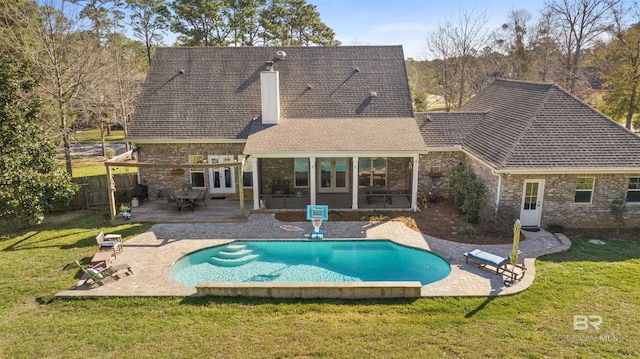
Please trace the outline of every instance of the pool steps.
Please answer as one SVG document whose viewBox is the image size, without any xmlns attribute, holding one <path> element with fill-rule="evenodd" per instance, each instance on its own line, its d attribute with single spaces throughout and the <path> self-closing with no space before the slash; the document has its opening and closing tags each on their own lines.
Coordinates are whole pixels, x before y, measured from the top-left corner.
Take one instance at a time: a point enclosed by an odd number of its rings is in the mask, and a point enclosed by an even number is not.
<svg viewBox="0 0 640 359">
<path fill-rule="evenodd" d="M 250 262 L 258 258 L 260 255 L 255 253 L 245 245 L 230 244 L 210 258 L 210 262 L 215 265 L 229 267 L 235 266 L 239 266 Z"/>
</svg>

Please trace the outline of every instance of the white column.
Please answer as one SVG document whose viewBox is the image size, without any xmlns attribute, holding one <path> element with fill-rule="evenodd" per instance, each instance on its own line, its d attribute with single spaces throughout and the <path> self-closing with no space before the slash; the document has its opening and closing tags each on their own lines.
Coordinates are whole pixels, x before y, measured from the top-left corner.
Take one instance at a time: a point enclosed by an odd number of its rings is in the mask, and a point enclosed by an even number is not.
<svg viewBox="0 0 640 359">
<path fill-rule="evenodd" d="M 309 173 L 310 179 L 309 177 L 310 185 L 310 204 L 312 205 L 316 205 L 316 158 L 314 157 L 310 157 L 309 160 Z"/>
<path fill-rule="evenodd" d="M 255 210 L 259 210 L 260 208 L 260 198 L 259 189 L 258 166 L 258 158 L 251 156 L 252 165 L 253 199 L 253 209 Z"/>
<path fill-rule="evenodd" d="M 418 184 L 419 164 L 419 155 L 417 154 L 413 156 L 413 164 L 412 183 L 411 206 L 412 209 L 415 213 L 418 209 L 417 204 Z"/>
<path fill-rule="evenodd" d="M 358 191 L 359 187 L 358 184 L 359 168 L 358 164 L 359 158 L 357 157 L 353 157 L 352 160 L 352 209 L 358 209 Z"/>
</svg>

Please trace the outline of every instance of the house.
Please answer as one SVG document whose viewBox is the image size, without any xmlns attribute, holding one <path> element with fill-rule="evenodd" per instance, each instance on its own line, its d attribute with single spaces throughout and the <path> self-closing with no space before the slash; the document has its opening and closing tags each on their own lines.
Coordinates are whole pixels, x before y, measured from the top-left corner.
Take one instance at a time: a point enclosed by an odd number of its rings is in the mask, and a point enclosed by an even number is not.
<svg viewBox="0 0 640 359">
<path fill-rule="evenodd" d="M 459 164 L 467 165 L 487 187 L 485 205 L 494 210 L 516 210 L 525 226 L 541 226 L 554 223 L 570 226 L 613 226 L 610 205 L 614 199 L 627 199 L 629 226 L 640 226 L 640 138 L 555 85 L 497 79 L 455 113 L 413 113 L 402 49 L 398 46 L 343 46 L 319 47 L 158 48 L 126 137 L 135 145 L 139 162 L 192 164 L 183 174 L 173 174 L 165 168 L 140 168 L 140 177 L 148 184 L 151 195 L 161 188 L 177 189 L 185 181 L 213 196 L 237 196 L 241 184 L 254 209 L 303 209 L 309 204 L 325 204 L 334 209 L 374 209 L 387 208 L 417 210 L 417 195 L 428 188 L 438 196 L 446 196 L 450 171 Z M 238 163 L 244 163 L 242 167 L 197 168 L 192 165 Z"/>
<path fill-rule="evenodd" d="M 432 189 L 439 195 L 444 195 L 448 187 L 448 174 L 452 168 L 461 163 L 470 168 L 485 185 L 487 191 L 486 204 L 494 209 L 506 207 L 517 211 L 524 226 L 539 226 L 555 223 L 570 227 L 612 227 L 614 223 L 610 208 L 613 200 L 624 199 L 627 203 L 627 226 L 640 226 L 640 138 L 559 87 L 553 84 L 503 80 L 496 80 L 461 107 L 460 112 L 440 113 L 416 113 L 416 120 L 428 147 L 428 153 L 421 158 L 421 184 L 431 174 Z"/>
<path fill-rule="evenodd" d="M 157 50 L 129 127 L 127 139 L 137 147 L 137 161 L 164 163 L 229 163 L 245 161 L 241 173 L 231 166 L 213 169 L 191 168 L 182 175 L 174 176 L 165 168 L 140 168 L 140 177 L 148 183 L 151 194 L 163 187 L 176 189 L 184 182 L 191 182 L 196 189 L 205 189 L 213 196 L 235 195 L 241 181 L 256 210 L 261 207 L 291 209 L 304 208 L 309 204 L 325 204 L 333 208 L 353 209 L 366 208 L 390 208 L 417 209 L 418 157 L 427 150 L 414 117 L 401 46 L 342 47 L 319 47 L 161 48 Z"/>
</svg>

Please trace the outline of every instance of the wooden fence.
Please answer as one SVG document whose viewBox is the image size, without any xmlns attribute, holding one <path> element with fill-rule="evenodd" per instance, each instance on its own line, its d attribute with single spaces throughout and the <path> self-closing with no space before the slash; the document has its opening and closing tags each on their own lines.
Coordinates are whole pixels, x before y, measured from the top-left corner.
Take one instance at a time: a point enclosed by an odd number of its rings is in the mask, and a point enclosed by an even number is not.
<svg viewBox="0 0 640 359">
<path fill-rule="evenodd" d="M 68 209 L 86 209 L 94 207 L 109 207 L 109 197 L 110 185 L 106 175 L 72 178 L 72 181 L 80 187 L 65 208 Z M 130 191 L 137 183 L 137 173 L 126 173 L 113 175 L 117 191 L 125 190 Z"/>
</svg>

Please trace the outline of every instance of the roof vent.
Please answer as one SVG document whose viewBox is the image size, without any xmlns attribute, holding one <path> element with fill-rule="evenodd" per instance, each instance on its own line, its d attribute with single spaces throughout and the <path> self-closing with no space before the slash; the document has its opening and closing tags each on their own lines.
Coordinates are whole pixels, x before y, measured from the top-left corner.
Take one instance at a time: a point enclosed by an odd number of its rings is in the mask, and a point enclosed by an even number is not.
<svg viewBox="0 0 640 359">
<path fill-rule="evenodd" d="M 378 95 L 376 91 L 371 91 L 370 96 L 373 97 L 377 97 Z"/>
<path fill-rule="evenodd" d="M 359 67 L 355 67 L 354 71 L 356 72 L 360 72 L 360 71 Z"/>
<path fill-rule="evenodd" d="M 185 70 L 184 69 L 180 69 L 178 72 L 180 73 L 178 74 L 184 74 L 185 72 Z"/>
<path fill-rule="evenodd" d="M 284 60 L 286 57 L 286 52 L 281 50 L 276 52 L 275 58 L 279 60 Z"/>
</svg>

